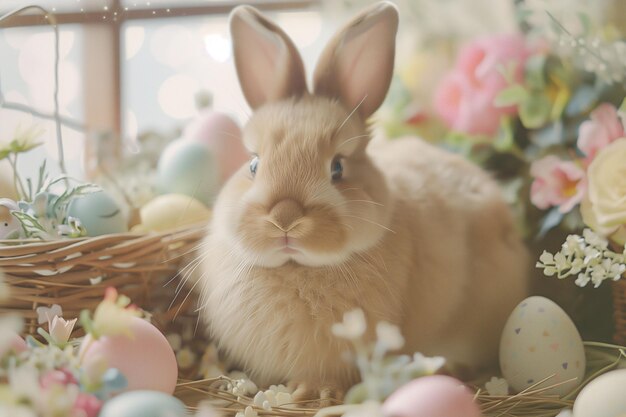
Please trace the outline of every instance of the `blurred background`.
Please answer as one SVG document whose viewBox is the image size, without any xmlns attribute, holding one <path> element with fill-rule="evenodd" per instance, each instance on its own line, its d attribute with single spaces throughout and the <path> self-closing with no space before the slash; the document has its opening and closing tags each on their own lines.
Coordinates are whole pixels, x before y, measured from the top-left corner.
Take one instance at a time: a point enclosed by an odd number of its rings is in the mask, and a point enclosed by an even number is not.
<svg viewBox="0 0 626 417">
<path fill-rule="evenodd" d="M 60 114 L 73 123 L 75 127 L 64 126 L 63 136 L 70 174 L 83 178 L 85 148 L 104 133 L 111 143 L 105 145 L 126 153 L 136 149 L 139 134 L 151 131 L 172 136 L 195 116 L 200 106 L 209 104 L 243 124 L 249 111 L 238 86 L 233 65 L 228 27 L 228 12 L 238 4 L 247 3 L 266 11 L 295 41 L 310 73 L 322 47 L 342 22 L 355 12 L 373 1 L 363 0 L 252 0 L 247 2 L 202 0 L 46 0 L 39 4 L 55 14 L 60 27 L 59 98 Z M 399 34 L 398 72 L 418 102 L 413 104 L 427 107 L 432 91 L 444 69 L 450 67 L 457 43 L 481 34 L 511 32 L 517 27 L 515 1 L 461 0 L 398 0 L 402 18 Z M 54 34 L 43 14 L 33 11 L 4 21 L 0 26 L 0 98 L 4 104 L 0 111 L 0 138 L 11 138 L 16 129 L 36 122 L 46 131 L 42 137 L 47 146 L 26 155 L 22 163 L 26 170 L 31 164 L 33 173 L 44 155 L 54 161 L 56 150 L 53 123 L 13 110 L 14 106 L 25 105 L 50 116 L 53 110 L 54 72 Z M 584 11 L 596 19 L 608 15 L 613 3 L 607 0 L 552 1 L 528 0 L 528 5 L 537 10 L 547 8 L 564 20 Z M 31 3 L 22 0 L 3 0 L 0 4 L 0 15 Z"/>
</svg>

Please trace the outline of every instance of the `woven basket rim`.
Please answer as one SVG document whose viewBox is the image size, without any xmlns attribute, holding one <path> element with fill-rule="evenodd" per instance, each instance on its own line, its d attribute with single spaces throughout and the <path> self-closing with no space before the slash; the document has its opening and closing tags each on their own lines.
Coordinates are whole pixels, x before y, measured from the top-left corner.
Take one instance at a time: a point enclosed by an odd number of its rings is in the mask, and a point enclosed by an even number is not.
<svg viewBox="0 0 626 417">
<path fill-rule="evenodd" d="M 37 249 L 40 251 L 45 250 L 51 250 L 89 243 L 96 243 L 117 242 L 137 239 L 149 237 L 154 238 L 161 238 L 185 233 L 186 232 L 192 233 L 207 228 L 207 221 L 190 225 L 183 226 L 163 231 L 158 231 L 136 232 L 131 231 L 122 233 L 115 233 L 91 237 L 68 238 L 55 240 L 21 239 L 0 240 L 0 256 L 5 252 L 18 248 Z"/>
</svg>

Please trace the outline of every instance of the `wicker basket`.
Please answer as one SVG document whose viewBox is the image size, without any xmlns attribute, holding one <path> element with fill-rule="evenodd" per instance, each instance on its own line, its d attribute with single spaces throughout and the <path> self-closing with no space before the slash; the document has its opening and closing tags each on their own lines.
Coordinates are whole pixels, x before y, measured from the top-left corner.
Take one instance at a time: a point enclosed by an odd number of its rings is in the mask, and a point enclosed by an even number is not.
<svg viewBox="0 0 626 417">
<path fill-rule="evenodd" d="M 0 303 L 0 314 L 10 312 L 22 314 L 26 322 L 24 333 L 32 334 L 38 325 L 36 307 L 57 304 L 62 305 L 64 318 L 78 317 L 81 309 L 93 309 L 102 299 L 105 289 L 110 286 L 116 287 L 119 292 L 128 296 L 138 305 L 145 309 L 152 310 L 152 301 L 158 299 L 162 302 L 165 280 L 175 275 L 178 268 L 188 254 L 193 251 L 204 232 L 201 225 L 169 232 L 141 234 L 134 233 L 114 234 L 97 237 L 44 242 L 38 241 L 0 241 L 0 267 L 4 272 L 11 295 L 10 299 Z M 172 301 L 175 285 L 166 287 Z"/>
<path fill-rule="evenodd" d="M 614 335 L 614 342 L 619 345 L 626 346 L 626 276 L 621 279 L 612 283 L 613 303 L 615 328 Z"/>
</svg>

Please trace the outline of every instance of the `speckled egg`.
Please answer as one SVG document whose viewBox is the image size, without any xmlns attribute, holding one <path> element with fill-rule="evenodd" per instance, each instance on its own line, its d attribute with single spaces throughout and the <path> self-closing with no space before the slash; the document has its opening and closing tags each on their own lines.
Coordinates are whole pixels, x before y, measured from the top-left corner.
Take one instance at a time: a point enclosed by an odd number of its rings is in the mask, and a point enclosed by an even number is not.
<svg viewBox="0 0 626 417">
<path fill-rule="evenodd" d="M 573 417 L 626 417 L 626 369 L 621 369 L 612 371 L 600 376 L 592 381 L 582 389 L 575 401 L 573 409 Z"/>
<path fill-rule="evenodd" d="M 567 395 L 582 382 L 586 364 L 584 348 L 581 337 L 574 324 L 565 312 L 554 302 L 544 297 L 534 296 L 523 300 L 511 314 L 504 328 L 500 345 L 500 364 L 502 373 L 514 391 L 519 392 L 549 377 L 552 377 L 537 387 L 546 387 L 572 379 L 572 381 L 551 389 L 545 394 Z"/>
<path fill-rule="evenodd" d="M 164 335 L 153 325 L 142 319 L 133 317 L 130 327 L 132 338 L 125 335 L 105 336 L 93 341 L 90 335 L 86 336 L 81 345 L 81 355 L 84 350 L 84 359 L 86 363 L 104 358 L 109 367 L 118 369 L 126 378 L 128 383 L 127 390 L 150 390 L 173 394 L 178 376 L 178 368 L 174 352 Z"/>
<path fill-rule="evenodd" d="M 87 236 L 97 236 L 116 233 L 122 233 L 128 231 L 127 222 L 119 205 L 113 197 L 107 191 L 98 191 L 72 200 L 68 208 L 68 215 L 79 219 L 87 231 Z"/>
<path fill-rule="evenodd" d="M 214 199 L 217 193 L 219 185 L 219 172 L 215 158 L 209 147 L 204 143 L 186 139 L 178 139 L 169 144 L 163 151 L 158 163 L 157 188 L 161 194 L 184 194 L 195 198 L 205 204 L 210 204 Z"/>
<path fill-rule="evenodd" d="M 230 117 L 223 113 L 211 110 L 205 110 L 194 119 L 186 128 L 183 133 L 183 137 L 202 142 L 207 144 L 219 162 L 220 180 L 220 184 L 222 184 L 251 157 L 243 144 L 241 130 L 235 121 Z"/>
<path fill-rule="evenodd" d="M 100 412 L 99 417 L 183 417 L 187 416 L 184 404 L 176 398 L 161 392 L 141 390 L 121 394 L 106 402 Z"/>
<path fill-rule="evenodd" d="M 18 210 L 18 206 L 16 202 L 7 198 L 0 198 L 0 240 L 5 239 L 12 239 L 20 237 L 21 223 L 10 213 L 15 210 Z"/>
<path fill-rule="evenodd" d="M 389 417 L 480 417 L 481 413 L 472 393 L 463 383 L 451 377 L 440 375 L 433 375 L 416 379 L 403 386 L 393 393 L 382 406 L 383 416 Z"/>
<path fill-rule="evenodd" d="M 197 200 L 189 196 L 181 194 L 165 194 L 155 198 L 142 207 L 140 211 L 141 224 L 138 230 L 163 231 L 207 221 L 211 215 L 211 211 L 203 204 Z"/>
</svg>

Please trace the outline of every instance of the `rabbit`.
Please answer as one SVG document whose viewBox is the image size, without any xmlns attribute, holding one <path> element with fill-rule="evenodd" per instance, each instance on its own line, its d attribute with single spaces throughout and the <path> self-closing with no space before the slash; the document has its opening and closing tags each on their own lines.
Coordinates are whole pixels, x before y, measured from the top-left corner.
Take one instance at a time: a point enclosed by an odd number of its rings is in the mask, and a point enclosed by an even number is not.
<svg viewBox="0 0 626 417">
<path fill-rule="evenodd" d="M 312 93 L 308 91 L 303 63 L 295 46 L 283 30 L 251 6 L 238 6 L 230 16 L 235 66 L 243 93 L 253 112 L 243 131 L 243 139 L 252 156 L 226 183 L 215 200 L 213 216 L 199 250 L 197 282 L 201 317 L 212 337 L 228 359 L 239 366 L 260 386 L 287 382 L 300 394 L 338 395 L 360 379 L 356 367 L 344 358 L 350 344 L 332 334 L 331 328 L 347 311 L 362 308 L 370 324 L 385 321 L 399 326 L 406 340 L 404 351 L 445 356 L 450 363 L 479 369 L 496 362 L 499 335 L 511 310 L 527 293 L 526 249 L 496 182 L 485 172 L 458 156 L 448 153 L 414 137 L 373 142 L 368 120 L 385 99 L 393 73 L 398 13 L 393 3 L 381 2 L 363 11 L 335 35 L 322 53 L 314 73 Z"/>
</svg>

